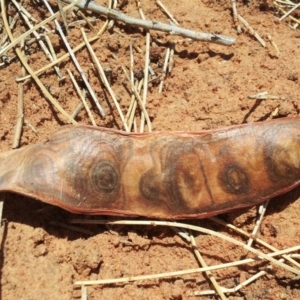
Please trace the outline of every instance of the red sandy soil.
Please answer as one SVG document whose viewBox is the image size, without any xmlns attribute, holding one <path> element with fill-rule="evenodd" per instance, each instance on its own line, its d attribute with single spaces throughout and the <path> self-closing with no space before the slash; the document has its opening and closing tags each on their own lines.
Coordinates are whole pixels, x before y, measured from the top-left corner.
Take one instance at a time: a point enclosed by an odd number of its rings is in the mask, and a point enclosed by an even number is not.
<svg viewBox="0 0 300 300">
<path fill-rule="evenodd" d="M 266 41 L 265 48 L 245 30 L 238 36 L 231 12 L 231 1 L 200 1 L 176 0 L 166 4 L 182 27 L 200 31 L 218 33 L 238 38 L 236 43 L 230 47 L 200 42 L 189 42 L 183 38 L 160 32 L 151 31 L 151 67 L 160 74 L 167 43 L 177 41 L 174 58 L 175 63 L 171 74 L 166 78 L 163 93 L 158 94 L 158 82 L 150 82 L 147 106 L 154 130 L 170 130 L 197 131 L 288 116 L 299 116 L 300 32 L 289 27 L 288 21 L 279 22 L 271 2 L 252 1 L 247 5 L 238 2 L 238 11 Z M 1 236 L 0 275 L 0 298 L 5 300 L 16 299 L 80 299 L 80 290 L 72 285 L 76 280 L 93 280 L 159 273 L 199 267 L 191 246 L 171 229 L 158 227 L 84 225 L 92 234 L 84 234 L 56 226 L 55 222 L 65 223 L 75 216 L 58 208 L 18 195 L 6 193 L 1 195 L 4 199 L 3 224 L 0 230 Z M 93 43 L 93 48 L 104 67 L 112 69 L 112 88 L 119 99 L 122 110 L 126 113 L 130 100 L 129 87 L 120 65 L 129 66 L 129 44 L 132 39 L 143 53 L 134 52 L 136 73 L 144 68 L 145 31 L 116 22 L 113 30 L 104 33 L 102 38 Z M 299 281 L 292 280 L 296 275 L 277 267 L 269 268 L 267 263 L 257 263 L 214 271 L 213 274 L 220 285 L 230 288 L 262 270 L 266 270 L 267 274 L 235 293 L 228 295 L 228 299 L 300 299 Z M 213 288 L 203 273 L 123 284 L 102 285 L 88 288 L 89 299 L 200 299 L 192 295 L 194 292 Z M 271 201 L 258 234 L 260 238 L 280 250 L 300 244 L 300 188 L 296 189 Z M 26 123 L 23 127 L 20 147 L 47 139 L 54 130 L 66 124 L 65 119 L 45 98 L 33 80 L 28 80 L 24 86 L 24 114 Z M 15 79 L 22 74 L 20 61 L 16 59 L 0 68 L 0 151 L 11 150 L 17 116 L 18 87 Z M 73 71 L 77 80 L 84 85 L 69 58 L 59 64 L 66 81 L 60 84 L 53 69 L 49 69 L 39 77 L 63 108 L 71 114 L 80 101 L 67 73 L 67 68 Z M 98 126 L 121 129 L 121 121 L 111 99 L 98 79 L 87 51 L 83 48 L 76 55 L 107 114 L 104 119 L 100 118 L 97 108 L 91 105 Z M 229 262 L 252 256 L 244 250 L 215 237 L 195 233 L 197 244 L 208 265 Z M 257 208 L 234 211 L 219 217 L 250 233 L 256 221 Z M 28 63 L 36 70 L 48 63 L 38 44 L 32 43 L 28 50 Z M 167 18 L 153 0 L 144 0 L 142 6 L 146 18 L 168 23 Z M 45 7 L 30 0 L 26 0 L 22 3 L 38 21 L 50 16 Z M 196 220 L 189 222 L 241 239 L 234 232 L 207 220 Z M 264 91 L 286 98 L 283 100 L 271 100 L 259 101 L 247 99 L 247 95 Z M 70 30 L 68 39 L 72 47 L 83 41 L 78 26 Z M 139 17 L 135 1 L 125 1 L 121 11 L 129 15 Z M 51 34 L 51 39 L 58 57 L 66 52 L 58 34 Z M 15 38 L 28 29 L 19 18 L 13 31 Z M 76 119 L 80 124 L 91 124 L 83 109 Z M 276 57 L 276 50 L 265 36 L 270 35 L 280 51 L 280 56 Z M 98 17 L 95 32 L 104 24 L 105 17 Z M 12 6 L 8 13 L 13 16 L 16 10 Z M 89 37 L 93 35 L 86 25 L 85 29 Z M 118 62 L 113 58 L 112 53 L 118 56 Z M 33 132 L 28 123 L 36 129 L 37 133 Z M 67 20 L 73 21 L 70 12 Z M 201 299 L 218 299 L 214 296 Z M 51 30 L 55 28 L 54 23 L 50 23 Z M 56 12 L 55 1 L 51 1 Z"/>
</svg>

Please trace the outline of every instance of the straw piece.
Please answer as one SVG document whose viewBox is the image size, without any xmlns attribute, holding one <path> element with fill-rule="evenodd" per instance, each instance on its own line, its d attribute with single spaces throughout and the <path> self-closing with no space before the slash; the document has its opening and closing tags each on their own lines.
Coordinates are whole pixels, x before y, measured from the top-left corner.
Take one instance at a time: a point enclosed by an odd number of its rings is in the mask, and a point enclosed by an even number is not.
<svg viewBox="0 0 300 300">
<path fill-rule="evenodd" d="M 159 7 L 161 7 L 161 8 L 172 21 L 176 26 L 179 26 L 179 23 L 177 21 L 165 6 L 161 1 L 157 0 L 156 2 Z"/>
<path fill-rule="evenodd" d="M 264 217 L 269 201 L 266 201 L 260 205 L 259 208 L 259 216 L 257 220 L 256 219 L 255 227 L 254 227 L 250 237 L 247 243 L 248 246 L 251 246 L 253 242 L 255 237 L 256 237 L 262 221 Z"/>
<path fill-rule="evenodd" d="M 56 54 L 54 50 L 53 46 L 49 37 L 46 33 L 44 36 L 44 37 L 49 48 L 50 52 L 52 56 L 51 62 L 52 61 L 53 61 L 57 59 Z M 59 81 L 61 81 L 65 79 L 65 77 L 63 77 L 58 66 L 54 66 L 54 70 L 55 69 L 59 79 Z"/>
<path fill-rule="evenodd" d="M 250 34 L 254 36 L 261 44 L 263 47 L 267 47 L 266 46 L 265 42 L 259 35 L 249 24 L 242 16 L 238 15 L 237 16 L 237 17 L 244 26 L 249 30 Z"/>
<path fill-rule="evenodd" d="M 165 57 L 164 65 L 163 66 L 161 79 L 158 91 L 158 93 L 161 93 L 163 88 L 164 81 L 166 76 L 168 64 L 169 59 L 170 55 L 170 49 L 168 46 L 167 51 Z"/>
<path fill-rule="evenodd" d="M 84 109 L 84 106 L 82 102 L 82 100 L 77 106 L 72 114 L 71 113 L 72 118 L 76 119 L 75 118 L 82 109 L 83 107 Z"/>
</svg>

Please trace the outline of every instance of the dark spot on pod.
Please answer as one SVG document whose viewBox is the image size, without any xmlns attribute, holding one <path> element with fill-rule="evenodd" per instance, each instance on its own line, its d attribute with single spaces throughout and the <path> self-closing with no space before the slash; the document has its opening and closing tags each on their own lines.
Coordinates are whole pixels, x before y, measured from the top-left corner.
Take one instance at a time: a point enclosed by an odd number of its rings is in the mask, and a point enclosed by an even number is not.
<svg viewBox="0 0 300 300">
<path fill-rule="evenodd" d="M 50 156 L 41 153 L 35 154 L 27 157 L 34 157 L 25 163 L 27 166 L 24 173 L 24 185 L 30 187 L 34 188 L 36 190 L 45 190 L 48 186 L 52 186 L 56 184 L 53 174 L 55 174 L 55 165 Z"/>
<path fill-rule="evenodd" d="M 93 167 L 91 174 L 91 181 L 93 186 L 95 190 L 97 190 L 105 192 L 110 192 L 112 191 L 118 186 L 119 178 L 118 174 L 114 166 L 109 162 L 103 161 L 104 162 L 100 162 Z"/>
<path fill-rule="evenodd" d="M 149 170 L 142 175 L 139 184 L 139 189 L 142 196 L 148 200 L 153 201 L 157 201 L 163 198 L 165 194 L 164 189 L 164 184 L 163 179 L 161 174 L 156 174 L 151 170 Z"/>
<path fill-rule="evenodd" d="M 269 143 L 265 145 L 264 152 L 264 159 L 266 170 L 271 181 L 275 182 L 279 182 L 283 185 L 292 183 L 300 178 L 300 141 L 296 139 L 290 138 L 280 138 L 277 142 Z"/>
<path fill-rule="evenodd" d="M 228 165 L 223 168 L 219 175 L 219 179 L 224 190 L 227 192 L 234 194 L 244 194 L 248 193 L 250 189 L 250 185 L 249 178 L 246 171 L 239 166 L 237 165 Z"/>
</svg>

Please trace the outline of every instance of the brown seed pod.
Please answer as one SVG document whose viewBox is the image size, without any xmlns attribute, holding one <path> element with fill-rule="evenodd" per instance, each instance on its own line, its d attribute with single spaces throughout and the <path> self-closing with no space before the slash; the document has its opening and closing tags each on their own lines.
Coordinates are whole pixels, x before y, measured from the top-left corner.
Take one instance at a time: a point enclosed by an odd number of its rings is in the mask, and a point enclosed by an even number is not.
<svg viewBox="0 0 300 300">
<path fill-rule="evenodd" d="M 0 191 L 8 191 L 23 194 L 60 207 L 75 213 L 138 216 L 172 219 L 207 217 L 238 208 L 254 205 L 290 190 L 300 184 L 300 118 L 285 118 L 271 121 L 230 127 L 217 130 L 197 132 L 162 132 L 135 134 L 88 126 L 64 126 L 45 142 L 0 154 Z"/>
</svg>

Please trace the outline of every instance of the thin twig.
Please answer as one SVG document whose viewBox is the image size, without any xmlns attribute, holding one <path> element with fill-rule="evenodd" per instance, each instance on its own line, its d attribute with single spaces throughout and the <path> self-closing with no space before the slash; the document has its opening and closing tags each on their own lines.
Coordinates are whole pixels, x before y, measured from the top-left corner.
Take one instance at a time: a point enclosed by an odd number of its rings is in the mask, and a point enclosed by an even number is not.
<svg viewBox="0 0 300 300">
<path fill-rule="evenodd" d="M 90 21 L 89 18 L 86 17 L 85 14 L 83 14 L 81 10 L 77 9 L 79 10 L 75 13 L 77 14 L 83 18 L 90 28 L 92 30 L 94 30 L 94 26 L 93 25 Z M 71 25 L 70 23 L 69 26 Z"/>
<path fill-rule="evenodd" d="M 175 47 L 175 43 L 172 43 L 172 46 L 170 48 L 170 53 L 169 57 L 168 70 L 169 75 L 170 75 L 173 69 L 174 65 L 174 57 Z"/>
<path fill-rule="evenodd" d="M 276 52 L 276 55 L 275 55 L 278 59 L 280 55 L 280 52 L 276 44 L 273 40 L 271 36 L 272 35 L 267 34 L 266 36 L 269 41 L 270 41 L 271 45 L 275 48 Z"/>
<path fill-rule="evenodd" d="M 57 29 L 73 61 L 77 69 L 87 88 L 92 98 L 102 117 L 105 117 L 105 113 L 98 100 L 96 95 L 89 82 L 79 63 L 74 54 L 62 30 L 60 25 L 56 19 L 54 21 Z M 51 7 L 47 1 L 48 0 L 43 0 L 44 3 L 51 15 L 55 14 L 54 13 Z"/>
<path fill-rule="evenodd" d="M 108 18 L 120 21 L 130 25 L 145 28 L 151 30 L 155 30 L 159 31 L 168 32 L 171 34 L 177 35 L 196 40 L 213 43 L 229 46 L 233 44 L 236 39 L 222 35 L 217 34 L 213 34 L 198 32 L 182 28 L 175 25 L 170 25 L 158 22 L 157 21 L 143 20 L 128 16 L 116 10 L 110 9 L 106 7 L 100 5 L 92 1 L 87 3 L 87 0 L 78 0 L 80 1 L 76 4 L 79 8 L 84 10 L 87 9 L 97 13 L 106 15 Z M 69 3 L 73 3 L 73 0 L 62 0 Z"/>
<path fill-rule="evenodd" d="M 166 79 L 166 76 L 168 64 L 169 59 L 170 55 L 170 49 L 168 46 L 167 51 L 165 57 L 165 59 L 162 71 L 161 81 L 160 81 L 158 93 L 161 93 L 163 88 L 165 77 Z"/>
<path fill-rule="evenodd" d="M 269 95 L 267 91 L 263 91 L 265 92 L 261 92 L 256 94 L 252 94 L 247 96 L 248 99 L 263 100 L 285 100 L 285 97 L 274 95 Z"/>
<path fill-rule="evenodd" d="M 176 26 L 179 26 L 179 23 L 177 21 L 165 6 L 161 1 L 157 0 L 156 2 L 157 4 L 165 13 L 172 21 Z"/>
<path fill-rule="evenodd" d="M 250 25 L 242 16 L 238 15 L 237 16 L 237 17 L 244 26 L 249 30 L 250 34 L 251 34 L 260 42 L 263 47 L 267 47 L 266 46 L 265 42 L 259 35 Z"/>
</svg>

